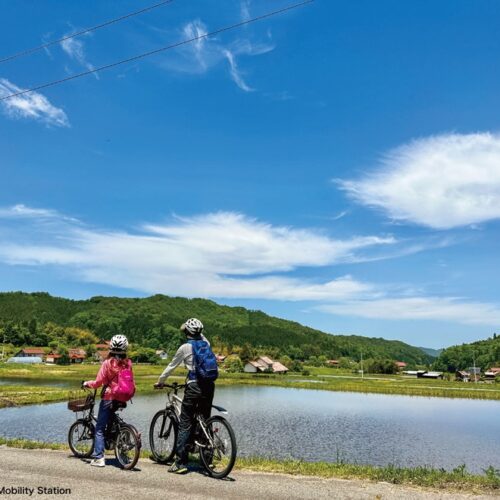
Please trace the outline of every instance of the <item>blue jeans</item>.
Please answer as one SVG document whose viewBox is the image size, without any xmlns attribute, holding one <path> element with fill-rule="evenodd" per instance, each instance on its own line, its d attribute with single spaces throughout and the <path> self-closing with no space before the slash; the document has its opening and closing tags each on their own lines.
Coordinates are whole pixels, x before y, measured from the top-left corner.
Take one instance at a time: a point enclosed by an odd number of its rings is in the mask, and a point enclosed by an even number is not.
<svg viewBox="0 0 500 500">
<path fill-rule="evenodd" d="M 110 423 L 115 411 L 113 408 L 113 401 L 109 400 L 101 400 L 99 407 L 98 417 L 95 430 L 95 441 L 94 448 L 93 457 L 98 459 L 104 457 L 105 445 L 105 439 L 104 437 L 106 428 L 109 422 Z"/>
</svg>

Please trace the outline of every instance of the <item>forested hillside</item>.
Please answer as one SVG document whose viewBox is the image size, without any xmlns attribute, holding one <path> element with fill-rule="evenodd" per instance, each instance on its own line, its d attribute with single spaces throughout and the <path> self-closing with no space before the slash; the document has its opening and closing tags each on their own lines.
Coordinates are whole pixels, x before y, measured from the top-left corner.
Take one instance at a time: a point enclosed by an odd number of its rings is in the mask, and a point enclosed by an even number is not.
<svg viewBox="0 0 500 500">
<path fill-rule="evenodd" d="M 463 370 L 472 367 L 475 361 L 476 367 L 480 367 L 483 371 L 492 366 L 500 366 L 500 336 L 494 334 L 492 338 L 467 344 L 452 346 L 443 350 L 434 363 L 434 367 L 439 370 L 446 370 L 452 372 L 458 370 Z"/>
<path fill-rule="evenodd" d="M 271 354 L 302 360 L 315 356 L 325 356 L 329 358 L 349 357 L 357 361 L 362 351 L 365 359 L 371 358 L 399 360 L 414 364 L 427 364 L 433 359 L 419 349 L 402 342 L 356 336 L 332 335 L 306 327 L 298 323 L 269 316 L 262 312 L 219 305 L 210 300 L 178 298 L 157 295 L 145 298 L 94 297 L 88 300 L 75 300 L 53 297 L 46 293 L 31 293 L 12 292 L 0 294 L 0 330 L 5 336 L 5 341 L 17 345 L 47 345 L 62 338 L 63 343 L 89 343 L 88 335 L 108 339 L 117 332 L 127 335 L 131 341 L 142 347 L 174 349 L 182 339 L 178 326 L 189 317 L 198 317 L 203 321 L 208 335 L 217 350 L 230 353 L 246 345 Z"/>
</svg>

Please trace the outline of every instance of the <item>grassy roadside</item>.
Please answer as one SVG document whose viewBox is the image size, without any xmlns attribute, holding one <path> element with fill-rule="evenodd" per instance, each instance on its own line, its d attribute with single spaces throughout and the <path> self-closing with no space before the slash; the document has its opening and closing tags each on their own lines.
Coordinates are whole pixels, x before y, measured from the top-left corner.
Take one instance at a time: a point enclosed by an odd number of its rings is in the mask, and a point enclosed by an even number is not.
<svg viewBox="0 0 500 500">
<path fill-rule="evenodd" d="M 497 493 L 500 488 L 500 471 L 495 470 L 491 467 L 485 471 L 485 475 L 471 474 L 462 466 L 449 472 L 442 469 L 435 469 L 427 467 L 405 468 L 392 466 L 380 467 L 340 463 L 314 462 L 306 462 L 298 460 L 274 460 L 262 458 L 238 458 L 235 469 L 259 472 L 264 472 L 327 478 L 367 480 L 378 482 L 382 481 L 396 484 L 473 492 Z M 66 444 L 40 442 L 21 439 L 9 439 L 0 437 L 0 445 L 15 448 L 30 449 L 69 450 Z M 141 454 L 143 458 L 149 458 L 150 453 L 144 450 Z"/>
<path fill-rule="evenodd" d="M 500 386 L 496 384 L 470 384 L 448 381 L 407 378 L 397 375 L 379 375 L 360 377 L 347 372 L 327 368 L 317 374 L 311 366 L 311 375 L 305 376 L 299 373 L 290 373 L 285 376 L 261 374 L 257 375 L 238 373 L 221 373 L 216 385 L 222 386 L 235 385 L 272 386 L 321 390 L 417 396 L 500 400 Z M 7 378 L 13 380 L 21 380 L 19 385 L 28 388 L 30 379 L 42 382 L 66 381 L 76 389 L 80 381 L 94 378 L 99 366 L 90 364 L 66 366 L 49 366 L 45 365 L 23 366 L 0 363 L 0 378 Z M 157 379 L 163 368 L 162 366 L 148 365 L 134 365 L 134 371 L 139 394 L 148 394 L 154 392 L 152 385 Z M 57 400 L 53 387 L 38 386 L 30 388 L 33 395 L 32 402 L 28 395 L 18 398 L 12 394 L 14 404 L 28 404 Z M 181 382 L 185 374 L 184 370 L 178 370 L 176 380 Z M 7 386 L 0 385 L 0 407 L 2 407 L 2 393 Z M 43 394 L 47 394 L 47 399 L 43 399 Z M 59 399 L 65 399 L 66 394 Z"/>
</svg>

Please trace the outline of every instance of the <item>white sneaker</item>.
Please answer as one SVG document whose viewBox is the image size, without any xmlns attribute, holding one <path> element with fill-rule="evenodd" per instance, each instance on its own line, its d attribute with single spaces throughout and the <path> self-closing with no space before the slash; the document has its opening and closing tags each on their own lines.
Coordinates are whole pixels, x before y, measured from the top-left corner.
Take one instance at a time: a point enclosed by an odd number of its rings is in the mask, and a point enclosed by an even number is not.
<svg viewBox="0 0 500 500">
<path fill-rule="evenodd" d="M 90 463 L 91 466 L 101 467 L 105 467 L 105 459 L 103 458 L 93 459 Z"/>
</svg>

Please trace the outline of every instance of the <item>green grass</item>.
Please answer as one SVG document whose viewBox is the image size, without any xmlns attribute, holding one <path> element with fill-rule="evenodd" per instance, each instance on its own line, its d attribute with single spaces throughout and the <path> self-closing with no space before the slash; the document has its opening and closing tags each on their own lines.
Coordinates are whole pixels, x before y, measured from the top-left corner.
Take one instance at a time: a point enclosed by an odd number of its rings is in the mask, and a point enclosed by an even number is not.
<svg viewBox="0 0 500 500">
<path fill-rule="evenodd" d="M 377 467 L 372 466 L 340 463 L 314 462 L 306 462 L 298 460 L 271 460 L 263 458 L 243 458 L 237 460 L 236 469 L 320 477 L 327 478 L 357 479 L 388 482 L 394 484 L 402 484 L 436 488 L 473 491 L 500 490 L 500 472 L 491 467 L 486 470 L 484 475 L 477 475 L 468 472 L 464 466 L 458 467 L 452 471 L 427 467 L 406 468 L 393 466 Z"/>
<path fill-rule="evenodd" d="M 68 394 L 68 390 L 55 387 L 39 387 L 10 385 L 6 386 L 2 385 L 0 388 L 0 408 L 22 405 L 36 404 L 61 401 L 67 399 Z"/>
<path fill-rule="evenodd" d="M 251 471 L 328 478 L 352 479 L 390 482 L 388 483 L 453 490 L 457 490 L 477 492 L 497 492 L 500 488 L 500 472 L 491 467 L 486 470 L 484 475 L 470 474 L 463 465 L 451 471 L 427 467 L 405 468 L 393 466 L 377 467 L 366 465 L 360 465 L 340 463 L 314 462 L 308 462 L 297 460 L 274 460 L 263 458 L 238 458 L 234 470 L 247 470 Z M 20 439 L 9 439 L 0 437 L 0 445 L 14 448 L 31 449 L 70 450 L 66 444 L 58 443 L 50 443 Z M 143 450 L 140 458 L 150 458 L 150 452 Z"/>
<path fill-rule="evenodd" d="M 217 382 L 217 386 L 232 385 L 275 386 L 321 390 L 419 396 L 500 400 L 500 384 L 467 384 L 451 381 L 408 378 L 398 375 L 367 375 L 362 379 L 359 375 L 330 368 L 320 368 L 310 367 L 317 372 L 305 377 L 299 373 L 291 373 L 284 375 L 261 374 L 257 375 L 240 373 L 235 374 L 221 373 Z M 0 363 L 0 377 L 14 379 L 18 378 L 44 380 L 52 380 L 73 382 L 76 388 L 80 381 L 94 378 L 99 368 L 98 364 L 89 364 L 65 366 L 49 366 L 45 365 L 23 366 Z M 163 366 L 135 364 L 134 369 L 139 394 L 153 393 L 153 384 L 163 370 Z M 47 391 L 40 386 L 31 390 L 39 394 L 46 393 L 51 397 L 46 401 L 54 401 L 54 389 Z M 177 379 L 180 383 L 185 375 L 185 370 L 176 370 Z M 42 402 L 37 396 L 34 402 Z M 328 377 L 324 375 L 334 375 L 334 377 Z"/>
</svg>

